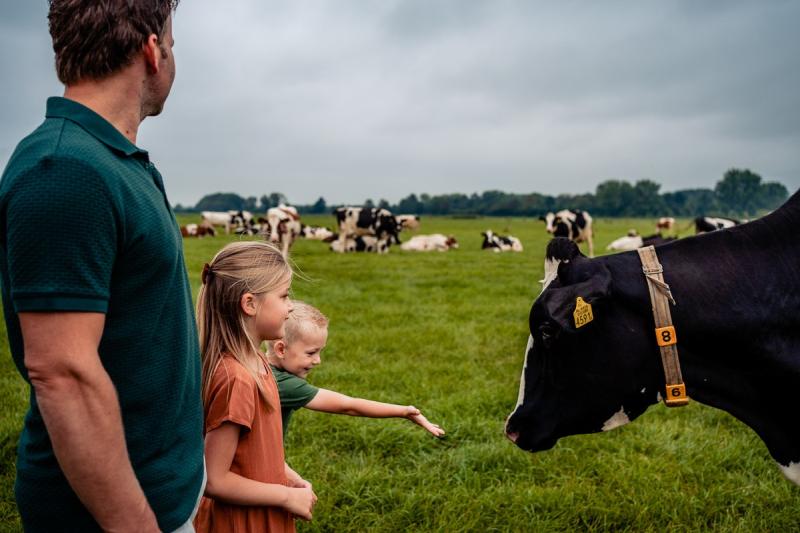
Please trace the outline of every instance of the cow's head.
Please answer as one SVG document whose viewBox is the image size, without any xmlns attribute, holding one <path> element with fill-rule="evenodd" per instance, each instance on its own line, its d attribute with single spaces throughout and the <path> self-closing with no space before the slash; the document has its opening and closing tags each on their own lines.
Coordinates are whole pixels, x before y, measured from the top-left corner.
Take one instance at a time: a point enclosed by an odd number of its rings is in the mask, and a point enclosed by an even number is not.
<svg viewBox="0 0 800 533">
<path fill-rule="evenodd" d="M 546 223 L 546 231 L 552 234 L 554 231 L 554 222 L 556 218 L 555 214 L 553 212 L 549 212 L 543 215 L 538 218 Z"/>
<path fill-rule="evenodd" d="M 487 230 L 486 232 L 482 232 L 483 240 L 481 248 L 483 249 L 494 248 L 498 247 L 497 239 L 492 230 Z"/>
<path fill-rule="evenodd" d="M 657 400 L 659 360 L 657 349 L 648 345 L 652 336 L 644 334 L 646 322 L 641 311 L 629 308 L 624 298 L 615 296 L 611 272 L 602 260 L 585 258 L 571 240 L 555 238 L 548 247 L 544 289 L 533 305 L 529 317 L 530 336 L 526 350 L 517 406 L 506 422 L 506 434 L 521 448 L 531 451 L 548 450 L 563 436 L 609 430 L 632 420 Z M 644 353 L 653 352 L 653 358 L 638 358 L 630 355 Z M 591 315 L 584 305 L 578 305 L 578 298 L 591 307 Z"/>
</svg>

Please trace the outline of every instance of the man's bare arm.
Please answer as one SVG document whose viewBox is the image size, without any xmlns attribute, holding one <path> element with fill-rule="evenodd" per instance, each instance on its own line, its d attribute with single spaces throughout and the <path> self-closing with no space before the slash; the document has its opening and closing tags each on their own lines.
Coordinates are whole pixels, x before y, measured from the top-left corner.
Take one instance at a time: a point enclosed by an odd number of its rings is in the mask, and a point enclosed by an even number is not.
<svg viewBox="0 0 800 533">
<path fill-rule="evenodd" d="M 24 363 L 59 464 L 71 486 L 103 530 L 117 532 L 142 532 L 159 531 L 156 519 L 135 476 L 128 455 L 116 390 L 99 358 L 98 347 L 105 323 L 105 315 L 98 313 L 59 312 L 55 313 L 26 312 L 19 315 L 24 344 Z"/>
</svg>

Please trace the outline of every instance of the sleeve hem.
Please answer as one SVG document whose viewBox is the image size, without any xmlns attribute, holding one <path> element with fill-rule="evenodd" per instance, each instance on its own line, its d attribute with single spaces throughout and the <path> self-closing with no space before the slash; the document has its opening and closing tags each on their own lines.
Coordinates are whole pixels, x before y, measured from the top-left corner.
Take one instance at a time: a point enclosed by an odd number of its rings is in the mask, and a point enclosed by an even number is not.
<svg viewBox="0 0 800 533">
<path fill-rule="evenodd" d="M 223 423 L 227 422 L 235 424 L 240 426 L 249 432 L 251 429 L 251 422 L 235 417 L 228 416 L 224 416 L 206 425 L 206 433 L 214 430 L 220 427 Z"/>
<path fill-rule="evenodd" d="M 19 297 L 13 298 L 14 309 L 17 313 L 22 312 L 29 312 L 66 311 L 93 312 L 106 313 L 108 309 L 108 300 L 94 297 L 90 298 L 75 296 L 36 296 L 34 297 Z"/>
</svg>

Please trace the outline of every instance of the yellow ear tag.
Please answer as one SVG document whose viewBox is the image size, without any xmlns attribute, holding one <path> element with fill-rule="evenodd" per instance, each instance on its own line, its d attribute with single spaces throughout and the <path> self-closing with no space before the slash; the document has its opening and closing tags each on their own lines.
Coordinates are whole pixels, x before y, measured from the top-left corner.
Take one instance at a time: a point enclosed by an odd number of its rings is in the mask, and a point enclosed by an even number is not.
<svg viewBox="0 0 800 533">
<path fill-rule="evenodd" d="M 581 297 L 577 297 L 575 310 L 573 314 L 576 328 L 579 328 L 594 320 L 591 304 L 584 301 Z"/>
</svg>

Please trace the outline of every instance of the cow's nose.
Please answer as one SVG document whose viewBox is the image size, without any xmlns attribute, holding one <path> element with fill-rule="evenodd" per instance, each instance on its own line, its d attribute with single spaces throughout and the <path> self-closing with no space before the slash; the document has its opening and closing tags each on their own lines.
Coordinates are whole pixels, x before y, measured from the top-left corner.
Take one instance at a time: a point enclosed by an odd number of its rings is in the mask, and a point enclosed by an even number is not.
<svg viewBox="0 0 800 533">
<path fill-rule="evenodd" d="M 511 432 L 513 433 L 506 433 L 507 438 L 513 442 L 515 444 L 519 436 L 519 433 L 515 432 Z"/>
</svg>

